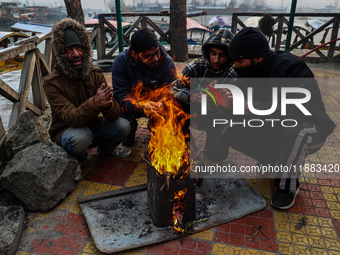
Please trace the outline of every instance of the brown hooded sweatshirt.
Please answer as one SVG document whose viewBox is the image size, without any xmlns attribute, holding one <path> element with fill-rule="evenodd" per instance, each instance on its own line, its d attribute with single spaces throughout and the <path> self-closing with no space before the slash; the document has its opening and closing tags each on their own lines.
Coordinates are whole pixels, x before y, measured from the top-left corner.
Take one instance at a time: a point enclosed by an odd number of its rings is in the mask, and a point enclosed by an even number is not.
<svg viewBox="0 0 340 255">
<path fill-rule="evenodd" d="M 111 108 L 102 111 L 94 104 L 94 97 L 98 89 L 102 83 L 107 84 L 105 77 L 98 67 L 93 66 L 92 61 L 92 48 L 89 37 L 84 26 L 72 19 L 67 18 L 60 21 L 52 28 L 52 45 L 57 67 L 44 79 L 44 90 L 52 111 L 52 123 L 49 132 L 52 140 L 60 144 L 61 135 L 69 127 L 77 128 L 86 126 L 94 131 L 98 128 L 102 117 L 99 117 L 100 112 L 109 121 L 117 119 L 120 114 L 120 109 L 118 103 L 113 100 Z M 64 30 L 71 27 L 76 33 L 82 43 L 83 51 L 83 69 L 79 72 L 74 69 L 67 59 L 64 49 Z"/>
</svg>

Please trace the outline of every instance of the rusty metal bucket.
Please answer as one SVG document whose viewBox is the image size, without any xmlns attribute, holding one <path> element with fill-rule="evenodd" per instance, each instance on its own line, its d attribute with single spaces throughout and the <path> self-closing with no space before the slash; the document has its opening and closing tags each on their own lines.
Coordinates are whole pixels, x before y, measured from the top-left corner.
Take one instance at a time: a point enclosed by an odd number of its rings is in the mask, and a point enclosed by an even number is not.
<svg viewBox="0 0 340 255">
<path fill-rule="evenodd" d="M 166 178 L 158 173 L 155 168 L 148 164 L 147 171 L 147 201 L 154 225 L 158 227 L 170 226 L 173 222 L 173 216 L 174 196 L 175 192 L 177 192 L 186 188 L 188 189 L 185 195 L 187 202 L 183 217 L 183 223 L 188 222 L 195 220 L 196 216 L 195 186 L 195 179 L 191 179 L 189 174 L 182 179 L 176 180 L 170 180 L 169 188 L 168 189 L 166 183 Z"/>
</svg>

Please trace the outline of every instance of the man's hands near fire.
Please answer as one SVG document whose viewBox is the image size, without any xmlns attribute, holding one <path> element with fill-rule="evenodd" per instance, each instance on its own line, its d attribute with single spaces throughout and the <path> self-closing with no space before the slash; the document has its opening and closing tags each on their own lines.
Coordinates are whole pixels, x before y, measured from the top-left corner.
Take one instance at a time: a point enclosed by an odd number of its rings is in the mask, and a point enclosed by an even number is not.
<svg viewBox="0 0 340 255">
<path fill-rule="evenodd" d="M 113 90 L 112 86 L 109 86 L 104 83 L 103 83 L 97 91 L 96 95 L 94 97 L 94 102 L 97 107 L 101 109 L 105 109 L 111 107 L 112 103 L 113 95 Z"/>
<path fill-rule="evenodd" d="M 163 109 L 163 103 L 161 102 L 156 102 L 150 101 L 146 103 L 144 107 L 144 111 L 147 116 L 153 115 L 152 114 L 157 112 L 157 113 L 162 111 Z"/>
<path fill-rule="evenodd" d="M 230 109 L 233 107 L 233 96 L 231 92 L 227 89 L 216 89 L 216 91 L 220 97 L 221 98 L 222 106 L 223 108 Z M 245 99 L 244 104 L 245 108 L 245 114 L 248 114 L 249 111 L 247 102 Z"/>
</svg>

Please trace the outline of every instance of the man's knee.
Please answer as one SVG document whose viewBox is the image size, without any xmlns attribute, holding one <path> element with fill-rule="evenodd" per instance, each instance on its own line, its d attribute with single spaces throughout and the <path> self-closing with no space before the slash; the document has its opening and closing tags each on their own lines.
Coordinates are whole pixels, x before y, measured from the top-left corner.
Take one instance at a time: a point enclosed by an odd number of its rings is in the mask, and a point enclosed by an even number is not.
<svg viewBox="0 0 340 255">
<path fill-rule="evenodd" d="M 61 141 L 62 147 L 64 147 L 67 151 L 73 155 L 80 155 L 88 150 L 88 149 L 92 143 L 93 139 L 93 136 L 91 130 L 87 128 L 69 128 L 62 134 Z"/>
<path fill-rule="evenodd" d="M 117 130 L 118 135 L 125 138 L 126 137 L 127 137 L 131 130 L 131 126 L 129 121 L 124 118 L 119 117 L 116 121 L 116 125 L 115 127 Z"/>
</svg>

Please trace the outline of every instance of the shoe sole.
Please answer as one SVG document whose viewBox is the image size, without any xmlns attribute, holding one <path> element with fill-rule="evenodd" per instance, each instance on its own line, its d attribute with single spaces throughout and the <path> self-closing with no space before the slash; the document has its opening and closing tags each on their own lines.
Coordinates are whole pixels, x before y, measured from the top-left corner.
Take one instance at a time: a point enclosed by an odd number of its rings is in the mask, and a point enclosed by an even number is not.
<svg viewBox="0 0 340 255">
<path fill-rule="evenodd" d="M 290 208 L 295 204 L 295 200 L 299 192 L 299 187 L 296 191 L 293 201 L 288 205 L 279 207 L 274 205 L 271 200 L 271 205 L 275 208 L 283 210 L 286 210 Z"/>
<path fill-rule="evenodd" d="M 115 157 L 121 158 L 125 158 L 131 155 L 131 154 L 127 155 L 112 155 Z"/>
</svg>

